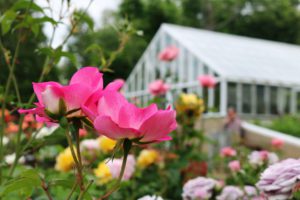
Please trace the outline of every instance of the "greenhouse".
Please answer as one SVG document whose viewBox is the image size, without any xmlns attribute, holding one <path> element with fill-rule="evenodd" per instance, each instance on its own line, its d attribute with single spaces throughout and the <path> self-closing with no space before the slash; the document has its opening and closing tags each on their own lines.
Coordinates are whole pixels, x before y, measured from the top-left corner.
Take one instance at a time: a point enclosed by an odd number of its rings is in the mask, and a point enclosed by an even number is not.
<svg viewBox="0 0 300 200">
<path fill-rule="evenodd" d="M 289 113 L 294 114 L 300 112 L 300 80 L 299 76 L 300 72 L 300 47 L 295 45 L 222 33 L 169 24 L 162 24 L 160 28 L 150 43 L 128 78 L 126 82 L 125 93 L 129 99 L 136 98 L 143 104 L 152 99 L 147 86 L 156 79 L 166 79 L 167 84 L 170 84 L 171 90 L 165 95 L 171 104 L 179 93 L 186 92 L 193 92 L 204 98 L 207 103 L 208 112 L 224 115 L 228 107 L 234 107 L 238 112 L 244 116 L 268 116 Z M 163 62 L 158 59 L 158 55 L 161 50 L 169 46 L 176 46 L 179 50 L 179 54 L 177 58 L 170 62 Z M 196 77 L 206 74 L 213 76 L 217 81 L 217 85 L 213 88 L 204 88 L 200 87 Z"/>
</svg>

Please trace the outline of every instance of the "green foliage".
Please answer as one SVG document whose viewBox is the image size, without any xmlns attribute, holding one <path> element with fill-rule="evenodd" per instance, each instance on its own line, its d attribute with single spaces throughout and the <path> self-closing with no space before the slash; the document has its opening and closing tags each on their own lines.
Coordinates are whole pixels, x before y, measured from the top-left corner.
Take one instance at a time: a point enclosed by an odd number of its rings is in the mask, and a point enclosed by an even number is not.
<svg viewBox="0 0 300 200">
<path fill-rule="evenodd" d="M 299 116 L 296 116 L 286 115 L 281 117 L 280 117 L 273 120 L 269 126 L 267 126 L 268 128 L 281 132 L 292 135 L 298 137 L 300 137 L 300 128 L 299 123 L 300 119 Z"/>
</svg>

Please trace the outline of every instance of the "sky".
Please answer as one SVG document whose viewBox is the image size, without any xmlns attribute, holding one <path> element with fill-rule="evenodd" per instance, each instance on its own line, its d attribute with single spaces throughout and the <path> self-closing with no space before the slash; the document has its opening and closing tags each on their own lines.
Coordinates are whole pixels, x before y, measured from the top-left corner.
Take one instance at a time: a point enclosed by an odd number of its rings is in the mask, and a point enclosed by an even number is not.
<svg viewBox="0 0 300 200">
<path fill-rule="evenodd" d="M 96 28 L 101 26 L 101 21 L 102 15 L 105 10 L 116 10 L 121 0 L 93 0 L 88 10 L 89 15 L 94 19 Z M 88 5 L 90 0 L 71 0 L 71 4 L 72 6 L 68 12 L 66 10 L 66 2 L 63 6 L 63 9 L 64 8 L 62 13 L 68 16 L 76 9 L 85 9 Z M 52 47 L 56 47 L 59 45 L 66 35 L 68 33 L 66 25 L 59 25 L 56 32 L 53 42 Z M 61 1 L 63 0 L 49 0 L 51 7 L 53 10 L 54 15 L 52 16 L 56 19 L 60 18 L 59 17 L 59 13 L 61 6 Z M 49 7 L 49 6 L 46 0 L 36 0 L 36 3 L 44 8 L 45 12 L 51 17 L 51 13 L 49 9 L 46 8 Z M 44 28 L 44 31 L 46 35 L 50 38 L 52 34 L 53 30 L 52 26 L 50 24 L 46 24 Z M 65 20 L 64 23 L 69 24 L 69 20 Z"/>
</svg>

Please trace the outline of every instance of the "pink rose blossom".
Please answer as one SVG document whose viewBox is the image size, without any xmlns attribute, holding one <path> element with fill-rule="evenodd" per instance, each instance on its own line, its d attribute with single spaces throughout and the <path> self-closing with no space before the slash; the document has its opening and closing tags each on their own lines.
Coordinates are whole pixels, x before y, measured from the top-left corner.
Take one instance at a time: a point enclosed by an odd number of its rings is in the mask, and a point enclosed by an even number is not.
<svg viewBox="0 0 300 200">
<path fill-rule="evenodd" d="M 240 200 L 243 196 L 244 195 L 243 191 L 239 188 L 235 186 L 226 186 L 222 191 L 222 192 L 218 197 L 217 195 L 217 200 Z"/>
<path fill-rule="evenodd" d="M 280 139 L 276 138 L 272 139 L 272 143 L 271 141 L 272 147 L 274 147 L 276 149 L 281 149 L 284 143 L 284 141 Z"/>
<path fill-rule="evenodd" d="M 133 155 L 128 155 L 128 156 L 125 168 L 124 175 L 123 174 L 122 180 L 129 180 L 132 176 L 135 170 L 136 161 Z M 112 159 L 114 160 L 109 160 L 107 163 L 107 165 L 109 168 L 113 178 L 117 179 L 119 177 L 121 169 L 122 163 L 122 159 Z"/>
<path fill-rule="evenodd" d="M 213 179 L 209 178 L 202 177 L 198 177 L 193 179 L 192 179 L 185 183 L 184 187 L 183 188 L 182 198 L 185 200 L 190 200 L 207 199 L 211 198 L 213 190 L 215 187 L 217 183 L 217 181 Z"/>
<path fill-rule="evenodd" d="M 202 75 L 198 77 L 199 82 L 202 87 L 205 87 L 212 88 L 216 85 L 216 81 L 214 77 L 210 75 Z"/>
<path fill-rule="evenodd" d="M 172 139 L 168 135 L 171 131 L 175 130 L 177 126 L 176 119 L 176 112 L 169 107 L 165 110 L 159 110 L 155 104 L 153 104 L 145 108 L 139 108 L 132 104 L 127 101 L 124 96 L 117 92 L 113 91 L 103 92 L 103 95 L 99 101 L 97 110 L 98 114 L 95 118 L 94 122 L 94 126 L 98 133 L 106 136 L 114 140 L 122 139 L 126 138 L 131 140 L 135 139 L 135 142 L 144 142 L 146 143 L 163 141 Z"/>
<path fill-rule="evenodd" d="M 267 150 L 263 150 L 261 151 L 254 151 L 249 155 L 248 156 L 249 163 L 254 166 L 260 166 L 264 164 L 265 163 L 270 164 L 268 165 L 278 162 L 279 158 L 278 157 L 275 153 L 266 151 Z"/>
<path fill-rule="evenodd" d="M 149 84 L 149 90 L 151 94 L 155 96 L 164 95 L 170 88 L 168 84 L 164 83 L 164 81 L 162 80 L 155 80 L 155 81 Z"/>
<path fill-rule="evenodd" d="M 179 53 L 179 49 L 177 47 L 173 46 L 168 46 L 170 47 L 167 47 L 159 53 L 159 56 L 158 56 L 161 61 L 171 61 L 175 59 L 178 55 Z"/>
<path fill-rule="evenodd" d="M 230 147 L 225 147 L 221 149 L 220 155 L 223 157 L 231 157 L 236 156 L 237 152 L 236 154 L 236 150 Z"/>
<path fill-rule="evenodd" d="M 298 159 L 287 159 L 278 163 L 271 165 L 262 173 L 259 181 L 256 185 L 260 191 L 264 193 L 267 197 L 267 199 L 282 200 L 291 198 L 292 194 L 294 190 L 300 182 L 299 183 L 300 177 L 300 160 Z"/>
<path fill-rule="evenodd" d="M 56 82 L 51 82 L 33 83 L 33 88 L 38 100 L 38 102 L 34 104 L 38 107 L 31 109 L 26 110 L 20 109 L 19 112 L 22 113 L 31 113 L 36 115 L 37 121 L 44 122 L 53 122 L 53 119 L 46 113 L 48 112 L 54 115 L 64 114 L 66 113 L 61 113 L 60 102 L 63 102 L 66 110 L 63 112 L 66 112 L 77 109 L 80 109 L 82 103 L 86 101 L 95 93 L 97 93 L 102 90 L 103 86 L 103 82 L 102 75 L 97 68 L 93 67 L 84 67 L 77 71 L 72 77 L 68 86 L 64 86 Z M 81 111 L 76 111 L 78 112 L 72 114 L 72 116 L 77 116 L 82 114 Z"/>
<path fill-rule="evenodd" d="M 241 170 L 240 162 L 238 160 L 234 160 L 234 161 L 229 162 L 228 166 L 232 172 L 237 172 Z"/>
</svg>

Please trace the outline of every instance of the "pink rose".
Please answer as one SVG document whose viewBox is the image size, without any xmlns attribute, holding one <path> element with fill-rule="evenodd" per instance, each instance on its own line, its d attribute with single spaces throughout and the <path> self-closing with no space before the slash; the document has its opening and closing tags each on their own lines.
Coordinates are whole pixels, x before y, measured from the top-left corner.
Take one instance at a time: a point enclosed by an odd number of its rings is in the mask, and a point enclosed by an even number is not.
<svg viewBox="0 0 300 200">
<path fill-rule="evenodd" d="M 238 160 L 234 160 L 234 161 L 229 162 L 228 166 L 232 172 L 237 172 L 241 170 L 240 162 Z"/>
<path fill-rule="evenodd" d="M 225 147 L 221 149 L 220 155 L 223 157 L 232 157 L 236 155 L 237 153 L 235 152 L 237 151 L 230 147 Z"/>
<path fill-rule="evenodd" d="M 216 83 L 216 81 L 214 77 L 210 75 L 202 75 L 198 77 L 199 82 L 202 87 L 206 87 L 211 88 L 215 87 Z"/>
<path fill-rule="evenodd" d="M 97 114 L 94 121 L 94 126 L 98 133 L 106 136 L 114 140 L 122 139 L 126 138 L 131 140 L 135 139 L 135 142 L 141 142 L 146 143 L 163 141 L 172 139 L 168 134 L 172 131 L 176 129 L 177 125 L 176 120 L 176 112 L 169 107 L 165 110 L 159 110 L 155 104 L 153 104 L 145 108 L 139 108 L 132 104 L 127 101 L 124 96 L 119 93 L 115 91 L 108 91 L 104 92 L 98 103 L 97 108 Z"/>
<path fill-rule="evenodd" d="M 272 143 L 271 141 L 272 147 L 274 147 L 276 149 L 281 149 L 284 144 L 284 141 L 280 139 L 276 138 L 272 139 Z"/>
<path fill-rule="evenodd" d="M 164 95 L 170 88 L 168 84 L 164 83 L 164 81 L 162 80 L 155 80 L 155 81 L 149 84 L 149 90 L 151 94 L 155 96 Z"/>
<path fill-rule="evenodd" d="M 167 47 L 159 53 L 159 56 L 158 56 L 161 61 L 171 61 L 175 59 L 178 55 L 179 53 L 179 49 L 177 47 L 173 46 L 168 46 L 170 47 Z"/>
</svg>

